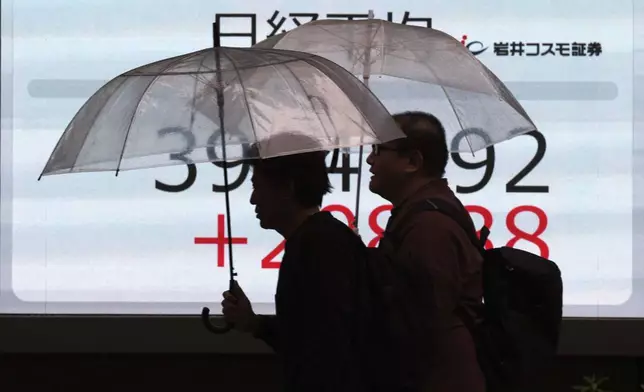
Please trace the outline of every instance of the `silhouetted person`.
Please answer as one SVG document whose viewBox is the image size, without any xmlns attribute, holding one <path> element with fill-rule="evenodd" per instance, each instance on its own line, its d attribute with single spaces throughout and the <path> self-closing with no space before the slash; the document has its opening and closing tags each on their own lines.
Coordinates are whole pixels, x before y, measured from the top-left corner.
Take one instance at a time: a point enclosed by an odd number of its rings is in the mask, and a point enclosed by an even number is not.
<svg viewBox="0 0 644 392">
<path fill-rule="evenodd" d="M 223 314 L 238 330 L 251 333 L 269 344 L 283 359 L 285 374 L 285 390 L 301 392 L 329 391 L 363 391 L 356 342 L 358 327 L 355 322 L 358 281 L 363 274 L 361 268 L 365 246 L 346 224 L 336 219 L 329 213 L 320 211 L 323 198 L 331 189 L 325 162 L 326 152 L 321 151 L 249 161 L 253 168 L 252 181 L 253 191 L 250 199 L 262 228 L 277 231 L 287 241 L 280 268 L 275 297 L 276 317 L 255 315 L 248 299 L 239 288 L 224 293 Z M 299 143 L 295 138 L 306 138 L 300 135 L 274 137 L 267 146 L 282 146 Z"/>
<path fill-rule="evenodd" d="M 448 152 L 444 128 L 438 119 L 431 115 L 421 112 L 404 112 L 393 117 L 407 137 L 375 146 L 367 159 L 371 171 L 370 190 L 391 202 L 394 207 L 384 236 L 395 234 L 401 243 L 393 258 L 394 262 L 404 263 L 428 283 L 415 295 L 424 296 L 430 305 L 418 311 L 427 313 L 432 326 L 427 332 L 427 340 L 424 344 L 421 367 L 425 372 L 417 382 L 419 391 L 444 392 L 484 392 L 485 382 L 478 363 L 473 339 L 463 320 L 463 314 L 475 321 L 481 305 L 482 291 L 481 271 L 482 257 L 458 223 L 439 212 L 433 211 L 422 212 L 405 217 L 412 207 L 427 198 L 439 198 L 458 208 L 475 229 L 468 213 L 451 190 L 443 177 L 448 159 Z"/>
</svg>

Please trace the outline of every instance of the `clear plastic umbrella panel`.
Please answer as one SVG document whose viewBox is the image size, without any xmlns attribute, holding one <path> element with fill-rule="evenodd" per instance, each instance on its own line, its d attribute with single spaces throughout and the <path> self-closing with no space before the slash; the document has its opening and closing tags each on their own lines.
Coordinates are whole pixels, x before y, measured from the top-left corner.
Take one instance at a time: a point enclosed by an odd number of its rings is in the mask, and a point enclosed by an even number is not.
<svg viewBox="0 0 644 392">
<path fill-rule="evenodd" d="M 216 159 L 221 161 L 272 157 L 315 150 L 325 150 L 371 144 L 403 137 L 383 105 L 359 80 L 342 68 L 328 60 L 311 54 L 281 50 L 241 48 L 211 48 L 167 59 L 129 71 L 111 80 L 94 94 L 82 107 L 67 127 L 43 170 L 42 175 L 82 172 L 115 171 L 183 164 L 169 158 L 169 154 L 184 151 L 183 141 L 159 136 L 157 130 L 171 127 L 185 127 L 193 137 L 194 151 L 187 157 L 194 163 L 213 161 L 206 150 L 222 142 L 227 146 L 238 146 L 236 154 Z M 314 145 L 293 143 L 283 144 L 270 143 L 277 135 L 302 134 L 315 141 Z M 252 144 L 258 144 L 258 155 L 249 156 L 247 147 Z"/>
<path fill-rule="evenodd" d="M 369 20 L 318 20 L 307 23 L 287 32 L 269 38 L 258 43 L 253 47 L 295 50 L 319 55 L 331 60 L 363 79 L 367 87 L 371 77 L 376 75 L 418 82 L 417 87 L 424 102 L 423 110 L 434 113 L 440 107 L 446 107 L 456 119 L 454 127 L 446 127 L 448 142 L 458 133 L 464 131 L 466 143 L 455 143 L 450 146 L 452 152 L 472 152 L 537 129 L 526 112 L 506 86 L 460 42 L 444 32 L 435 29 L 394 23 L 374 18 L 371 10 Z M 356 201 L 356 221 L 358 216 L 359 192 Z M 362 148 L 359 163 L 362 164 Z"/>
<path fill-rule="evenodd" d="M 182 154 L 185 150 L 185 139 L 163 137 L 163 130 L 181 127 L 187 129 L 193 152 L 185 156 L 189 163 L 220 161 L 224 163 L 224 182 L 228 184 L 226 163 L 243 159 L 267 158 L 316 150 L 329 150 L 384 142 L 404 137 L 387 110 L 362 82 L 343 68 L 324 58 L 306 53 L 269 49 L 215 47 L 163 60 L 134 69 L 115 78 L 102 87 L 85 103 L 66 128 L 43 170 L 41 176 L 69 173 L 126 170 L 180 164 L 185 162 L 171 159 L 169 154 Z M 228 237 L 232 237 L 231 232 L 229 195 L 225 192 Z M 231 285 L 235 276 L 231 242 L 228 247 Z M 208 308 L 203 308 L 206 324 L 212 332 L 224 332 L 231 327 L 215 329 L 208 320 Z M 207 154 L 220 145 L 221 157 Z M 232 155 L 230 146 L 238 146 Z"/>
</svg>

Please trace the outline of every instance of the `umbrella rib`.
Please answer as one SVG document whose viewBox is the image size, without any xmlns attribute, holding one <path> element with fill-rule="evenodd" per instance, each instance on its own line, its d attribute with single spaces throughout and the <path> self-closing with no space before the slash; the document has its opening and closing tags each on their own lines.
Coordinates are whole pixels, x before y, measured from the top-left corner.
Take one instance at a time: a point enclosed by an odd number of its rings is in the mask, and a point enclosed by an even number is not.
<svg viewBox="0 0 644 392">
<path fill-rule="evenodd" d="M 254 121 L 246 94 L 246 92 L 242 78 L 238 68 L 237 67 L 236 63 L 230 55 L 224 50 L 220 52 L 226 57 L 227 57 L 232 64 L 240 83 L 242 90 L 242 96 L 247 110 L 252 131 L 255 136 L 256 141 L 257 139 L 257 134 Z M 225 132 L 222 128 L 219 132 Z M 223 89 L 220 85 L 219 88 L 222 88 L 222 95 L 223 93 Z M 226 147 L 222 145 L 222 149 Z"/>
<path fill-rule="evenodd" d="M 296 81 L 297 81 L 305 95 L 310 104 L 310 106 L 313 110 L 321 125 L 323 122 L 319 114 L 315 109 L 314 103 L 305 88 L 301 81 L 295 74 L 291 68 L 285 63 L 284 66 L 291 74 Z M 330 136 L 326 130 L 323 125 L 322 126 L 322 127 L 328 139 Z M 311 65 L 313 65 L 305 59 L 301 59 L 303 60 L 307 63 Z M 314 66 L 315 69 L 319 69 L 318 68 Z"/>
<path fill-rule="evenodd" d="M 148 84 L 143 91 L 139 98 L 135 108 L 132 113 L 127 130 L 125 136 L 122 149 L 117 165 L 116 172 L 116 176 L 119 173 L 124 154 L 127 144 L 128 139 L 132 126 L 135 117 L 138 110 L 143 97 L 146 95 L 149 89 L 160 77 L 165 75 L 161 72 L 155 76 Z M 196 52 L 192 55 L 187 57 L 180 57 L 167 65 L 167 69 L 177 64 L 183 60 L 186 60 L 195 56 L 201 52 Z"/>
<path fill-rule="evenodd" d="M 358 61 L 361 61 L 363 66 L 363 76 L 365 73 L 364 65 L 366 64 L 365 59 L 367 55 L 366 51 L 368 50 L 370 51 L 375 48 L 373 44 L 376 37 L 383 26 L 383 23 L 378 23 L 377 27 L 373 33 L 369 38 L 369 45 L 361 45 L 355 41 L 351 44 L 359 46 L 363 46 L 365 50 L 360 57 L 359 55 L 354 64 L 354 67 Z M 368 65 L 371 66 L 371 64 Z M 383 52 L 384 54 L 384 49 Z M 384 55 L 383 58 L 384 60 Z"/>
<path fill-rule="evenodd" d="M 420 36 L 417 35 L 416 38 L 411 39 L 397 40 L 394 41 L 394 44 L 390 45 L 384 45 L 384 47 L 395 49 L 397 44 L 403 45 L 403 43 L 412 43 L 418 41 L 422 41 L 433 38 L 433 36 L 438 36 L 443 35 L 457 41 L 454 37 L 440 30 L 429 28 L 411 25 L 405 25 L 404 29 L 414 30 L 419 33 Z M 381 22 L 386 23 L 396 25 L 396 23 L 385 21 Z"/>
<path fill-rule="evenodd" d="M 370 49 L 370 46 L 363 45 L 359 43 L 354 40 L 348 39 L 339 34 L 337 34 L 328 29 L 323 28 L 325 27 L 319 26 L 315 26 L 315 27 L 340 40 L 345 42 L 345 43 L 350 45 L 353 46 L 363 47 L 363 49 L 368 50 Z M 355 67 L 360 59 L 361 58 L 356 58 L 355 57 L 353 66 Z M 326 53 L 321 51 L 317 53 Z M 330 51 L 328 53 L 332 53 L 335 51 Z M 369 22 L 372 23 L 374 22 Z"/>
<path fill-rule="evenodd" d="M 76 165 L 78 158 L 87 139 L 90 132 L 91 127 L 87 127 L 87 132 L 84 137 L 77 154 L 74 162 L 69 169 L 69 172 L 73 172 L 72 171 Z M 79 111 L 75 115 L 71 122 L 73 124 L 75 119 L 84 108 L 88 106 L 92 98 L 97 96 L 109 83 L 109 82 L 103 86 L 96 91 L 83 105 Z M 63 139 L 65 135 L 65 132 L 62 133 L 54 149 L 55 152 L 61 144 Z M 39 177 L 39 181 L 43 175 L 53 156 L 53 153 L 52 155 L 43 169 Z M 94 123 L 96 118 L 100 115 L 105 105 L 103 105 L 98 111 L 92 124 Z M 114 90 L 118 90 L 121 86 L 121 85 L 128 79 L 124 78 Z M 110 100 L 108 98 L 106 102 Z"/>
<path fill-rule="evenodd" d="M 314 26 L 324 31 L 330 35 L 335 37 L 349 44 L 355 44 L 356 42 L 346 38 L 338 34 L 333 33 L 332 31 L 321 26 Z M 359 44 L 358 44 L 360 46 L 364 46 Z M 369 22 L 372 23 L 374 22 Z"/>
<path fill-rule="evenodd" d="M 196 112 L 197 91 L 197 87 L 199 83 L 199 78 L 195 74 L 194 79 L 195 81 L 193 89 L 193 96 L 191 108 L 190 125 L 190 132 L 192 132 L 194 127 L 194 123 Z M 203 56 L 198 69 L 196 70 L 198 71 L 201 69 L 204 63 L 207 58 L 207 56 Z"/>
<path fill-rule="evenodd" d="M 312 107 L 313 107 L 313 103 L 306 93 L 306 91 L 300 80 L 297 78 L 293 72 L 286 64 L 292 62 L 299 61 L 303 61 L 310 65 L 316 69 L 319 69 L 314 65 L 316 64 L 312 64 L 307 60 L 314 57 L 313 55 L 303 56 L 303 55 L 308 53 L 287 50 L 273 49 L 258 49 L 260 50 L 276 54 L 282 54 L 279 52 L 287 52 L 295 58 L 291 60 L 275 63 L 270 64 L 277 73 L 282 79 L 286 85 L 290 88 L 291 87 L 287 80 L 277 67 L 274 65 L 284 65 L 287 69 L 293 76 L 298 83 L 299 83 L 302 90 L 306 95 Z M 307 112 L 302 104 L 299 100 L 296 100 L 302 111 L 306 116 Z M 314 111 L 320 122 L 321 122 L 321 119 L 315 110 Z M 299 55 L 301 57 L 294 57 Z"/>
<path fill-rule="evenodd" d="M 287 80 L 277 67 L 274 66 L 278 65 L 282 65 L 297 60 L 288 60 L 283 62 L 271 63 L 265 64 L 265 66 L 271 66 L 272 68 L 278 75 L 285 84 L 290 87 L 290 86 Z M 272 53 L 276 53 L 274 49 L 258 49 Z M 255 135 L 256 143 L 260 140 L 253 126 L 253 131 Z M 262 149 L 261 143 L 258 143 L 257 146 L 260 157 L 261 159 L 261 153 L 260 149 Z M 296 100 L 302 112 L 306 113 L 301 103 Z M 254 51 L 250 52 L 261 60 L 263 59 L 256 55 Z"/>
<path fill-rule="evenodd" d="M 136 72 L 130 71 L 126 73 L 121 75 L 122 76 L 130 77 L 139 76 L 169 76 L 194 75 L 213 74 L 218 72 L 214 69 L 206 67 L 207 71 L 187 71 L 165 72 Z M 269 63 L 262 66 L 268 66 L 285 63 L 299 61 L 299 59 L 288 59 L 286 60 L 280 61 L 273 63 Z M 260 67 L 253 65 L 248 66 L 243 66 L 237 68 L 240 70 L 250 70 L 260 68 Z M 255 48 L 252 50 L 263 51 L 270 51 L 267 49 L 259 48 Z M 289 51 L 285 50 L 277 49 L 278 50 L 286 52 L 291 52 L 290 54 L 297 51 Z M 202 52 L 198 52 L 194 55 L 200 54 Z"/>
<path fill-rule="evenodd" d="M 322 30 L 330 35 L 335 37 L 348 43 L 353 44 L 354 42 L 338 34 L 333 33 L 331 30 L 321 26 L 310 26 L 311 28 L 315 27 Z M 396 44 L 404 42 L 411 42 L 423 40 L 427 39 L 427 35 L 422 37 L 419 37 L 412 39 L 401 41 L 396 41 Z M 421 31 L 425 32 L 426 28 L 417 26 L 410 25 L 406 25 L 406 28 L 417 28 L 423 30 L 418 30 L 419 32 Z M 393 23 L 391 22 L 375 19 L 370 20 L 373 21 L 380 21 L 379 26 L 383 26 L 387 23 Z M 383 47 L 390 48 L 395 48 L 395 45 L 386 45 L 385 46 L 383 42 Z M 432 29 L 432 32 L 438 31 L 433 29 Z M 324 52 L 318 51 L 316 53 L 322 53 Z M 286 38 L 286 36 L 283 38 L 282 39 Z M 359 46 L 363 45 L 358 44 Z M 290 32 L 295 30 L 291 30 Z"/>
<path fill-rule="evenodd" d="M 160 60 L 147 64 L 140 66 L 125 72 L 120 76 L 136 76 L 139 69 L 149 68 L 156 65 L 166 62 L 169 64 L 175 63 L 175 60 L 184 59 L 189 59 L 194 57 L 208 50 L 206 49 L 202 49 L 197 51 L 196 51 L 185 54 L 182 54 L 168 58 Z M 148 76 L 154 76 L 153 74 Z"/>
<path fill-rule="evenodd" d="M 365 72 L 367 67 L 365 67 L 366 63 L 367 51 L 369 51 L 369 55 L 373 48 L 373 44 L 374 40 L 383 24 L 379 23 L 378 26 L 372 36 L 369 37 L 369 45 L 360 45 L 357 41 L 351 40 L 352 46 L 363 46 L 364 50 L 361 55 L 357 56 L 354 60 L 353 68 L 359 63 L 357 62 L 361 62 L 362 66 L 362 70 L 363 78 L 366 74 L 369 78 L 371 71 L 368 76 Z M 369 68 L 372 66 L 369 64 Z"/>
<path fill-rule="evenodd" d="M 384 68 L 384 62 L 386 57 L 385 54 L 386 54 L 384 48 L 384 23 L 380 23 L 379 22 L 378 27 L 371 38 L 370 45 L 370 49 L 373 48 L 373 42 L 375 42 L 378 34 L 381 30 L 383 33 L 383 39 L 381 40 L 382 46 L 381 58 L 382 58 L 381 64 L 381 68 L 380 72 L 382 75 L 382 71 Z M 370 63 L 370 67 L 371 69 L 371 65 Z"/>
<path fill-rule="evenodd" d="M 363 82 L 358 79 L 349 71 L 342 67 L 338 68 L 338 73 L 343 72 L 350 76 L 351 80 L 355 80 L 361 86 L 365 88 L 367 93 L 372 95 L 374 101 L 376 101 L 381 107 L 383 109 L 388 112 L 388 111 L 380 99 L 374 94 L 371 91 Z M 332 76 L 328 73 L 311 63 L 312 59 L 316 61 L 321 65 L 328 68 L 328 65 L 324 63 L 327 62 L 334 64 L 332 61 L 324 57 L 320 57 L 316 59 L 307 58 L 302 60 L 312 65 L 317 69 L 324 73 L 325 75 L 333 80 Z M 350 96 L 349 99 L 353 105 L 353 106 L 360 115 L 364 121 L 368 124 L 371 130 L 375 130 L 374 129 L 373 125 L 368 116 L 363 112 L 362 108 L 358 104 L 357 106 L 355 102 Z M 360 93 L 366 93 L 361 90 Z"/>
<path fill-rule="evenodd" d="M 446 93 L 445 87 L 440 84 L 437 84 L 443 91 L 445 95 L 449 102 L 449 104 L 458 122 L 461 129 L 464 129 L 462 122 L 456 111 L 451 98 L 447 92 Z M 424 66 L 435 76 L 438 81 L 439 79 L 433 69 L 428 63 L 422 62 L 420 60 L 416 55 L 415 52 L 406 47 L 404 43 L 400 42 L 399 44 L 406 50 L 410 52 L 414 56 L 418 62 Z M 473 149 L 470 140 L 466 135 L 465 139 L 467 142 L 471 153 L 474 154 L 474 150 Z"/>
<path fill-rule="evenodd" d="M 76 157 L 73 164 L 72 163 L 71 170 L 73 170 L 76 166 L 77 162 L 80 155 L 92 129 L 98 118 L 103 111 L 107 103 L 108 101 L 109 103 L 109 97 L 108 99 L 105 103 L 105 105 L 101 106 L 101 107 L 94 118 L 91 125 L 88 128 L 88 130 L 84 137 L 83 141 Z M 121 82 L 115 90 L 116 91 L 121 88 L 121 87 L 127 80 L 125 77 Z M 62 135 L 61 138 L 62 140 Z"/>
</svg>

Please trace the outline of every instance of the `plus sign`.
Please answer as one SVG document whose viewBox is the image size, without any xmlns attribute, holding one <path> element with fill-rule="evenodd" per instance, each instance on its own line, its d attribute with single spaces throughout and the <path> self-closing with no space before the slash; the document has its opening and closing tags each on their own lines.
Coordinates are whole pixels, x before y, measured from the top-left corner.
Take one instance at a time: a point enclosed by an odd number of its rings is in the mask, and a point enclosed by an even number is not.
<svg viewBox="0 0 644 392">
<path fill-rule="evenodd" d="M 217 222 L 218 230 L 217 237 L 194 237 L 194 244 L 213 244 L 217 245 L 217 267 L 224 267 L 224 254 L 225 246 L 229 244 L 229 238 L 225 236 L 225 216 L 222 214 L 218 214 L 218 224 Z M 247 244 L 247 238 L 241 237 L 232 237 L 231 240 L 232 244 Z"/>
</svg>

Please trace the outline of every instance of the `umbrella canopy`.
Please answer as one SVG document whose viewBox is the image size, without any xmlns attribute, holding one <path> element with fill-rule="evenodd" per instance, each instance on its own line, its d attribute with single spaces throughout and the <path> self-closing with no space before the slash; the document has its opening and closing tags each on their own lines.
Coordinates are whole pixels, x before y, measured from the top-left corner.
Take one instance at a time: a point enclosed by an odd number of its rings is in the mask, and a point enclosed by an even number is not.
<svg viewBox="0 0 644 392">
<path fill-rule="evenodd" d="M 383 142 L 404 137 L 383 105 L 361 82 L 345 69 L 327 59 L 311 54 L 284 50 L 222 47 L 210 48 L 163 60 L 131 70 L 111 80 L 94 94 L 82 107 L 65 130 L 43 171 L 43 175 L 93 171 L 114 171 L 180 164 L 222 160 L 222 154 L 212 154 L 213 148 L 222 145 L 221 136 L 224 128 L 227 161 L 252 158 L 264 158 L 315 150 L 326 150 Z M 312 140 L 316 143 L 269 143 L 277 135 L 294 133 L 309 136 L 298 140 Z M 184 161 L 172 159 L 180 154 Z M 258 148 L 247 148 L 254 143 Z"/>
<path fill-rule="evenodd" d="M 534 123 L 513 95 L 501 81 L 457 40 L 444 32 L 434 29 L 394 23 L 378 19 L 361 20 L 318 20 L 307 23 L 285 33 L 274 36 L 258 43 L 253 47 L 295 50 L 319 55 L 331 60 L 356 75 L 362 76 L 366 83 L 371 75 L 381 75 L 421 82 L 438 87 L 438 92 L 428 90 L 428 107 L 424 110 L 432 112 L 432 104 L 440 106 L 435 94 L 440 95 L 445 105 L 450 105 L 458 121 L 459 129 L 448 129 L 448 140 L 458 131 L 470 129 L 484 130 L 485 135 L 468 137 L 468 144 L 457 144 L 452 147 L 453 151 L 476 151 L 516 136 L 536 129 Z"/>
</svg>

